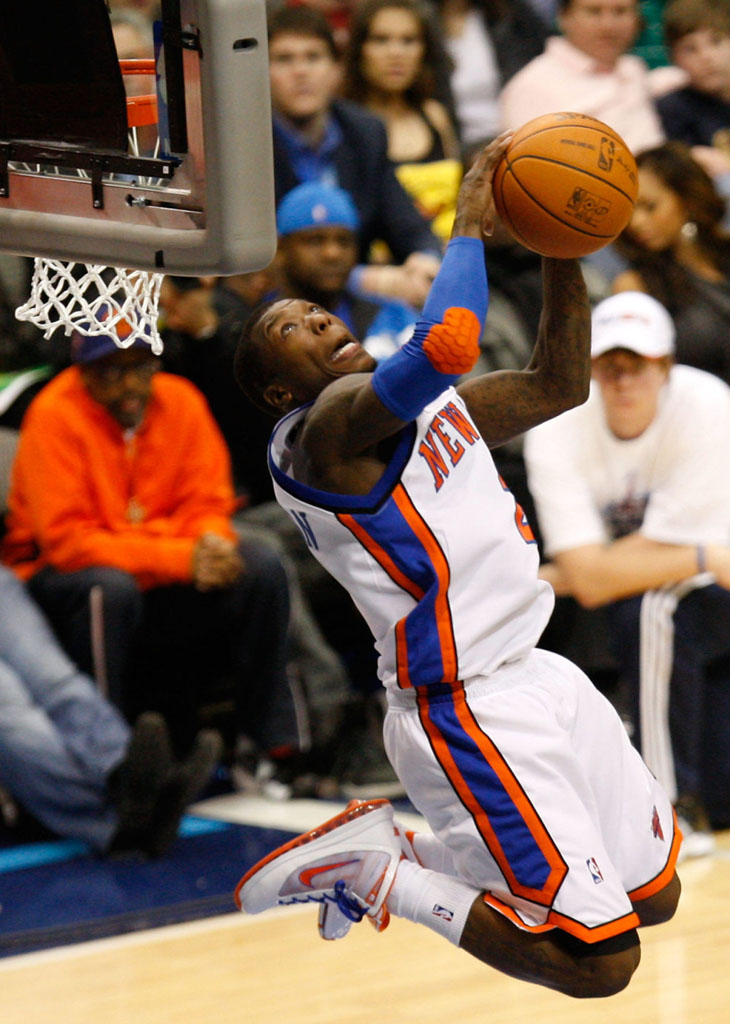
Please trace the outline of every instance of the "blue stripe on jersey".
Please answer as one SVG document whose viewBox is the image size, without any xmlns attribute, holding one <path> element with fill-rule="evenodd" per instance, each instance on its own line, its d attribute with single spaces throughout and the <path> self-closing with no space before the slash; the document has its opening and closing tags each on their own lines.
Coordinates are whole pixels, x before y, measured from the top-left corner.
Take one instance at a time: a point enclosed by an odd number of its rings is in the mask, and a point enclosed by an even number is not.
<svg viewBox="0 0 730 1024">
<path fill-rule="evenodd" d="M 494 765 L 489 762 L 457 716 L 454 704 L 454 694 L 428 699 L 428 716 L 443 738 L 464 782 L 486 815 L 518 884 L 526 888 L 541 891 L 549 880 L 551 866 L 523 816 L 507 791 Z M 503 858 L 492 850 L 498 864 Z M 461 787 L 456 783 L 457 794 Z"/>
<path fill-rule="evenodd" d="M 312 505 L 331 511 L 345 510 L 352 511 L 359 510 L 368 511 L 374 509 L 386 498 L 398 481 L 411 453 L 415 439 L 417 430 L 415 423 L 409 423 L 397 435 L 397 445 L 381 478 L 372 490 L 366 495 L 345 495 L 320 490 L 297 481 L 277 465 L 273 456 L 272 447 L 274 434 L 279 431 L 290 417 L 298 417 L 307 406 L 302 406 L 288 414 L 276 427 L 269 443 L 269 470 L 276 483 L 284 490 L 300 500 Z"/>
<path fill-rule="evenodd" d="M 448 585 L 448 575 L 445 581 L 439 573 L 422 541 L 391 495 L 376 513 L 353 514 L 352 518 L 364 534 L 390 559 L 397 569 L 422 595 L 406 617 L 405 626 L 408 677 L 413 686 L 455 681 L 456 677 L 445 680 L 444 662 L 436 611 L 436 601 L 441 596 L 445 599 L 445 590 Z M 359 540 L 388 573 L 388 568 L 378 556 L 378 551 Z M 423 520 L 418 517 L 418 525 L 433 536 Z M 448 565 L 444 556 L 442 565 L 448 574 Z"/>
</svg>

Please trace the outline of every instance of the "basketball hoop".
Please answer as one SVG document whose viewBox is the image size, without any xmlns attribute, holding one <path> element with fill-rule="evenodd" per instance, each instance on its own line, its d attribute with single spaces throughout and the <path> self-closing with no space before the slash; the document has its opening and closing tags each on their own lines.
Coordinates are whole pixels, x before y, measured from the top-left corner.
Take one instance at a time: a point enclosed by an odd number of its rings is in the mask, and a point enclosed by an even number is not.
<svg viewBox="0 0 730 1024">
<path fill-rule="evenodd" d="M 120 348 L 130 347 L 137 339 L 149 343 L 155 356 L 161 354 L 163 346 L 157 327 L 160 289 L 163 277 L 162 273 L 56 260 L 43 257 L 35 257 L 30 299 L 15 310 L 15 318 L 35 324 L 48 338 L 61 327 L 68 336 L 76 329 L 86 335 L 113 334 Z M 154 94 L 127 97 L 127 117 L 130 152 L 139 155 L 137 128 L 157 123 L 157 100 Z M 155 75 L 155 60 L 120 60 L 123 75 Z M 125 327 L 120 338 L 116 329 L 122 322 Z"/>
<path fill-rule="evenodd" d="M 160 287 L 164 275 L 145 271 L 57 261 L 43 258 L 35 258 L 30 299 L 15 311 L 16 318 L 33 323 L 49 338 L 61 326 L 69 336 L 75 329 L 86 335 L 113 334 L 120 348 L 127 348 L 138 338 L 150 344 L 155 355 L 160 355 L 163 349 L 157 326 Z M 122 339 L 115 330 L 123 321 L 126 333 Z"/>
</svg>

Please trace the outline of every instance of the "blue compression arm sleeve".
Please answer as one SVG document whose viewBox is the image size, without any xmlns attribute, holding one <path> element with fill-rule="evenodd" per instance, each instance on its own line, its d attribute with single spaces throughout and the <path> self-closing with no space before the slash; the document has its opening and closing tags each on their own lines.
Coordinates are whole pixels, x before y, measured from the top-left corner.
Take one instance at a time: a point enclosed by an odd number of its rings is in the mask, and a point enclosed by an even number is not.
<svg viewBox="0 0 730 1024">
<path fill-rule="evenodd" d="M 488 291 L 483 244 L 480 239 L 458 236 L 449 242 L 445 255 L 411 339 L 400 350 L 378 366 L 372 378 L 373 387 L 382 404 L 404 422 L 412 420 L 447 387 L 472 368 L 478 358 L 480 341 L 487 309 Z"/>
</svg>

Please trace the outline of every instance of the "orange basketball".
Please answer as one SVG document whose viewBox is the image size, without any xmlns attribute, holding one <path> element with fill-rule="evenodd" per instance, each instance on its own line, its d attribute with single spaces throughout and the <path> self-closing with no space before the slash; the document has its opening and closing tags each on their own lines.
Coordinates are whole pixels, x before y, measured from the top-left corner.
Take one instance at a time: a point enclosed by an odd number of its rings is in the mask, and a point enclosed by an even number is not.
<svg viewBox="0 0 730 1024">
<path fill-rule="evenodd" d="M 497 212 L 514 238 L 528 248 L 543 255 L 564 258 L 585 256 L 608 244 L 621 232 L 630 219 L 637 195 L 638 177 L 634 157 L 620 136 L 606 124 L 581 113 L 562 112 L 543 115 L 528 122 L 515 134 L 494 173 L 493 192 Z"/>
</svg>

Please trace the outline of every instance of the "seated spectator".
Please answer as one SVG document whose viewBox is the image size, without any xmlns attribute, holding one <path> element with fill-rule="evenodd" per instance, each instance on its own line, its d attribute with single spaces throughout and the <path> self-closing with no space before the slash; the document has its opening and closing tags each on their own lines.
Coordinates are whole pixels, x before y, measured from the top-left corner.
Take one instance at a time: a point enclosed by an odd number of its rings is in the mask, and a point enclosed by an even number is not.
<svg viewBox="0 0 730 1024">
<path fill-rule="evenodd" d="M 278 286 L 268 297 L 306 298 L 330 310 L 344 321 L 376 359 L 383 359 L 395 352 L 410 336 L 417 318 L 416 311 L 397 300 L 390 300 L 373 296 L 366 298 L 351 291 L 347 284 L 357 259 L 359 220 L 356 208 L 349 194 L 341 189 L 311 182 L 295 188 L 282 199 L 277 208 L 277 224 L 279 240 L 276 262 L 279 278 Z"/>
<path fill-rule="evenodd" d="M 273 293 L 278 279 L 271 270 L 221 279 L 217 283 L 212 279 L 165 277 L 161 288 L 160 307 L 162 311 L 163 367 L 188 378 L 203 391 L 231 454 L 238 505 L 232 522 L 239 536 L 250 543 L 262 542 L 275 550 L 287 573 L 290 600 L 289 669 L 301 684 L 309 720 L 313 753 L 305 759 L 317 768 L 316 776 L 325 775 L 330 766 L 320 752 L 332 741 L 343 706 L 350 698 L 350 688 L 345 668 L 333 647 L 326 641 L 308 600 L 309 580 L 298 559 L 291 557 L 288 540 L 289 531 L 298 539 L 298 530 L 273 513 L 277 510 L 266 462 L 266 449 L 273 423 L 243 399 L 232 373 L 233 353 L 244 322 L 258 301 Z M 297 780 L 297 795 L 304 795 L 305 784 L 322 796 L 330 784 L 327 778 Z M 234 771 L 241 788 L 256 789 L 240 772 Z M 366 309 L 377 308 L 373 302 L 357 299 Z"/>
<path fill-rule="evenodd" d="M 662 143 L 664 136 L 652 95 L 651 75 L 644 61 L 627 53 L 638 34 L 640 22 L 639 0 L 559 0 L 559 25 L 563 35 L 548 38 L 544 52 L 531 61 L 506 84 L 501 95 L 501 128 L 517 129 L 532 118 L 550 112 L 577 109 L 606 123 L 618 132 L 633 152 Z"/>
<path fill-rule="evenodd" d="M 450 81 L 460 139 L 466 153 L 478 150 L 500 131 L 499 97 L 501 90 L 517 71 L 543 52 L 548 32 L 544 19 L 546 12 L 533 11 L 534 3 L 523 0 L 436 0 L 436 7 L 442 27 L 446 47 L 453 65 Z"/>
<path fill-rule="evenodd" d="M 296 526 L 274 501 L 257 501 L 236 515 L 236 526 L 244 535 L 253 528 L 273 533 L 285 549 L 283 556 L 290 571 L 292 610 L 291 634 L 293 662 L 300 674 L 315 732 L 315 752 L 309 760 L 322 776 L 334 771 L 345 794 L 394 795 L 395 776 L 380 747 L 378 691 L 370 692 L 377 682 L 371 641 L 347 595 L 313 559 Z M 357 256 L 358 213 L 347 191 L 311 181 L 290 191 L 279 204 L 277 215 L 280 242 L 266 297 L 304 297 L 331 309 L 362 336 L 367 348 L 377 359 L 387 358 L 410 336 L 417 313 L 396 300 L 360 296 L 346 287 Z M 220 348 L 219 372 L 193 377 L 207 393 L 217 394 L 235 384 L 229 364 L 241 328 L 228 330 L 228 322 L 220 312 L 219 292 L 200 284 L 183 292 L 181 279 L 167 279 L 163 285 L 161 301 L 166 316 L 164 364 L 181 372 L 203 363 L 203 350 L 214 344 Z M 224 431 L 237 464 L 252 457 L 264 467 L 266 446 L 272 425 L 239 393 Z M 245 301 L 263 297 L 258 289 L 240 296 L 239 318 L 249 309 Z M 355 733 L 366 750 L 353 751 Z M 266 428 L 266 440 L 259 439 L 255 425 Z M 230 293 L 224 302 L 231 309 L 235 300 Z M 361 755 L 357 765 L 353 764 L 353 754 Z M 214 415 L 219 401 L 211 399 Z M 319 727 L 327 711 L 324 730 Z M 234 453 L 245 448 L 240 459 Z M 341 738 L 332 733 L 335 724 Z"/>
<path fill-rule="evenodd" d="M 344 63 L 344 95 L 363 106 L 382 119 L 386 126 L 389 158 L 395 164 L 397 177 L 444 244 L 449 240 L 462 173 L 459 141 L 449 107 L 436 98 L 439 75 L 448 88 L 448 58 L 430 13 L 418 0 L 365 0 L 354 12 L 349 46 Z"/>
<path fill-rule="evenodd" d="M 713 178 L 727 179 L 730 174 L 730 6 L 726 0 L 672 0 L 664 11 L 664 32 L 673 63 L 686 73 L 687 84 L 658 98 L 657 107 L 667 138 L 683 142 L 692 148 L 692 155 Z"/>
<path fill-rule="evenodd" d="M 337 185 L 351 193 L 360 217 L 360 265 L 354 273 L 359 291 L 399 298 L 417 307 L 423 303 L 440 261 L 442 246 L 399 182 L 387 155 L 387 134 L 381 120 L 350 101 L 336 99 L 340 78 L 337 50 L 327 22 L 318 12 L 306 7 L 283 8 L 271 16 L 268 27 L 270 76 L 273 113 L 275 186 L 277 203 L 296 185 L 313 180 Z M 365 264 L 374 240 L 385 241 L 396 265 L 375 266 Z"/>
<path fill-rule="evenodd" d="M 649 295 L 630 291 L 604 300 L 594 309 L 592 338 L 593 384 L 587 403 L 528 432 L 524 446 L 530 484 L 549 562 L 539 572 L 561 596 L 570 595 L 586 608 L 605 608 L 630 698 L 635 740 L 647 763 L 671 795 L 685 836 L 684 855 L 708 854 L 714 846 L 705 804 L 722 820 L 730 811 L 730 592 L 730 388 L 708 373 L 672 363 L 674 328 L 667 311 Z"/>
<path fill-rule="evenodd" d="M 33 818 L 60 836 L 83 840 L 99 853 L 139 852 L 160 857 L 173 842 L 184 810 L 204 787 L 221 753 L 220 735 L 209 730 L 200 733 L 186 762 L 174 761 L 165 723 L 160 716 L 149 712 L 139 717 L 133 732 L 117 708 L 108 702 L 63 652 L 44 617 L 10 569 L 0 566 L 0 782 Z"/>
<path fill-rule="evenodd" d="M 27 584 L 74 662 L 108 689 L 111 699 L 131 717 L 148 708 L 163 709 L 177 748 L 185 749 L 195 728 L 203 683 L 230 679 L 237 707 L 230 731 L 253 742 L 260 756 L 289 760 L 299 741 L 294 703 L 287 676 L 288 585 L 284 569 L 271 548 L 239 541 L 232 523 L 233 497 L 228 450 L 202 395 L 188 380 L 158 371 L 160 363 L 141 339 L 120 350 L 113 335 L 86 336 L 76 332 L 73 339 L 74 365 L 61 372 L 32 403 L 23 424 L 12 474 L 4 550 L 5 560 Z"/>
<path fill-rule="evenodd" d="M 674 320 L 676 332 L 676 360 L 714 373 L 730 384 L 730 236 L 722 227 L 725 205 L 708 174 L 692 157 L 688 148 L 680 143 L 668 143 L 638 155 L 639 193 L 632 219 L 614 247 L 627 261 L 628 267 L 615 276 L 612 286 L 614 292 L 632 290 L 647 292 L 666 307 Z"/>
</svg>

